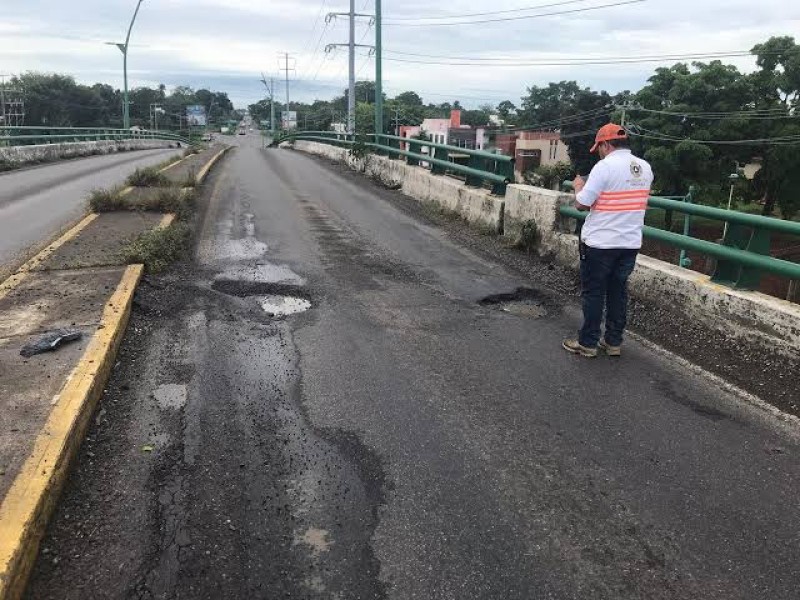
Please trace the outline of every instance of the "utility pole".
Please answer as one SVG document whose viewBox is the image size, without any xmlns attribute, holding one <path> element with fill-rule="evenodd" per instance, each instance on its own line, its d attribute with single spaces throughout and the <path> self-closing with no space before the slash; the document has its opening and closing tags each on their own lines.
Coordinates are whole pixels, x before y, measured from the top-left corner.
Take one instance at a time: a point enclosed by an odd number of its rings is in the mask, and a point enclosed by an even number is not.
<svg viewBox="0 0 800 600">
<path fill-rule="evenodd" d="M 375 0 L 375 66 L 376 70 L 375 81 L 375 132 L 378 136 L 383 133 L 383 116 L 384 110 L 382 86 L 382 0 Z"/>
<path fill-rule="evenodd" d="M 2 125 L 7 126 L 6 104 L 5 91 L 5 74 L 0 74 L 0 119 L 2 119 Z"/>
<path fill-rule="evenodd" d="M 289 68 L 290 53 L 282 53 L 285 63 L 285 67 L 280 68 L 281 71 L 285 71 L 285 81 L 286 103 L 285 115 L 282 120 L 285 128 L 288 129 L 289 127 L 288 119 L 288 115 L 290 108 L 290 97 L 289 78 L 289 74 L 290 70 L 295 70 Z"/>
<path fill-rule="evenodd" d="M 270 77 L 268 85 L 266 77 L 262 72 L 262 82 L 266 88 L 269 94 L 270 102 L 270 119 L 271 133 L 274 137 L 275 131 L 275 118 L 274 95 L 275 86 L 274 85 L 274 78 Z"/>
<path fill-rule="evenodd" d="M 328 23 L 337 16 L 347 16 L 349 20 L 349 40 L 347 44 L 330 44 L 326 46 L 326 53 L 337 47 L 347 46 L 349 53 L 348 59 L 349 63 L 347 132 L 351 134 L 355 133 L 355 116 L 356 108 L 355 85 L 355 50 L 359 47 L 365 47 L 370 49 L 370 52 L 374 52 L 374 47 L 361 45 L 355 42 L 355 23 L 357 17 L 366 17 L 370 19 L 370 24 L 374 23 L 375 17 L 371 15 L 360 14 L 355 12 L 355 0 L 350 0 L 350 7 L 348 13 L 329 13 L 326 18 L 326 23 Z"/>
</svg>

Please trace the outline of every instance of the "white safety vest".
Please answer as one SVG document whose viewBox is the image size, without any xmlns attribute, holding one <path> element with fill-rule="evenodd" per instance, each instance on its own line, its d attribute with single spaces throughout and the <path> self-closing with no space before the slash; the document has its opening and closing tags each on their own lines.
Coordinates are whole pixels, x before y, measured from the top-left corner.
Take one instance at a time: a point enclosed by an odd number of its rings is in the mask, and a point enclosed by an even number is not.
<svg viewBox="0 0 800 600">
<path fill-rule="evenodd" d="M 584 188 L 576 197 L 579 203 L 591 208 L 582 229 L 581 239 L 589 247 L 600 249 L 640 249 L 642 244 L 642 230 L 653 178 L 652 169 L 646 161 L 636 157 L 627 148 L 614 151 L 594 166 Z"/>
</svg>

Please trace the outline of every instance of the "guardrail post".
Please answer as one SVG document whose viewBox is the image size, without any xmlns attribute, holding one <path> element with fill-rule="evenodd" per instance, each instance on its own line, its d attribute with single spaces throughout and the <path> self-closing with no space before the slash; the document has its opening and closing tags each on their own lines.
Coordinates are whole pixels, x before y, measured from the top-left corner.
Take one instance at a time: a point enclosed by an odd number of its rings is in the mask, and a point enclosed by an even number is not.
<svg viewBox="0 0 800 600">
<path fill-rule="evenodd" d="M 446 174 L 447 170 L 444 166 L 432 162 L 430 163 L 431 169 L 431 173 L 435 175 L 442 175 Z M 431 146 L 428 146 L 429 150 L 429 155 L 432 158 L 440 158 L 436 155 L 438 150 Z M 441 160 L 446 160 L 449 158 L 446 156 Z"/>
<path fill-rule="evenodd" d="M 680 267 L 689 268 L 693 262 L 688 258 L 686 249 L 681 249 L 679 263 Z M 690 237 L 691 215 L 689 214 L 684 214 L 684 228 L 683 235 Z M 694 187 L 692 186 L 684 199 L 684 202 L 692 205 L 693 201 Z"/>
<path fill-rule="evenodd" d="M 768 230 L 733 223 L 729 223 L 725 236 L 722 241 L 723 245 L 758 254 L 769 256 L 771 245 L 771 236 Z M 716 263 L 716 267 L 711 279 L 715 283 L 732 287 L 736 289 L 749 290 L 758 289 L 762 274 L 760 269 L 744 266 L 732 260 L 719 259 Z"/>
<path fill-rule="evenodd" d="M 510 161 L 495 161 L 493 171 L 497 174 L 504 176 L 507 182 L 513 183 L 515 180 L 515 174 L 514 159 Z M 504 196 L 507 189 L 507 183 L 494 183 L 492 187 L 492 194 L 500 196 Z"/>
<path fill-rule="evenodd" d="M 408 143 L 409 147 L 409 152 L 416 154 L 421 154 L 422 148 L 422 144 L 418 141 L 410 139 Z M 413 166 L 419 166 L 420 162 L 419 159 L 409 156 L 406 159 L 408 165 Z"/>
<path fill-rule="evenodd" d="M 469 157 L 468 166 L 471 168 L 478 170 L 486 170 L 487 166 L 484 159 L 473 155 Z M 484 180 L 476 175 L 468 174 L 465 180 L 466 185 L 472 187 L 482 187 Z"/>
</svg>

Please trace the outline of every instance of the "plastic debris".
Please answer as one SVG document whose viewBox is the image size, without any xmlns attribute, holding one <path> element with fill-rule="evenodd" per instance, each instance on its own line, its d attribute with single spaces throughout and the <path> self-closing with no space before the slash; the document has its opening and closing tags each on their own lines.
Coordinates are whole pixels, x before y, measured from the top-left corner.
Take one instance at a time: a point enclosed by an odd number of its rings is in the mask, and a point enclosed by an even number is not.
<svg viewBox="0 0 800 600">
<path fill-rule="evenodd" d="M 155 449 L 156 448 L 152 445 L 149 444 L 142 446 L 142 451 L 145 452 L 153 452 Z"/>
<path fill-rule="evenodd" d="M 39 354 L 55 351 L 63 345 L 67 343 L 80 340 L 83 335 L 81 331 L 64 329 L 58 329 L 47 334 L 35 341 L 25 345 L 20 351 L 20 355 L 27 358 Z"/>
</svg>

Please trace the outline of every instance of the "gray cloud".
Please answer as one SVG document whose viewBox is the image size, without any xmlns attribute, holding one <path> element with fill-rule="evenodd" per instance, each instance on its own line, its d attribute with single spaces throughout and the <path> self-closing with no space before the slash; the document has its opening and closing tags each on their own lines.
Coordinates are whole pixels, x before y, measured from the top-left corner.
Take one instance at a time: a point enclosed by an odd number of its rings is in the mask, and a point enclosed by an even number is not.
<svg viewBox="0 0 800 600">
<path fill-rule="evenodd" d="M 787 35 L 800 29 L 800 4 L 783 0 L 717 0 L 702 2 L 686 0 L 655 0 L 591 12 L 527 20 L 446 27 L 401 27 L 387 25 L 393 19 L 465 14 L 534 5 L 538 0 L 515 0 L 489 6 L 485 0 L 462 0 L 456 7 L 422 0 L 384 0 L 386 50 L 453 56 L 517 56 L 532 59 L 598 56 L 637 56 L 645 54 L 694 53 L 747 49 L 773 35 Z M 247 104 L 263 96 L 259 72 L 264 71 L 279 77 L 278 52 L 287 51 L 294 55 L 291 87 L 299 99 L 329 98 L 346 86 L 346 55 L 340 50 L 327 57 L 321 49 L 328 43 L 345 42 L 347 31 L 344 19 L 313 28 L 323 0 L 145 0 L 133 35 L 130 62 L 132 86 L 160 82 L 170 85 L 184 84 L 227 90 L 238 105 Z M 102 42 L 122 40 L 136 0 L 27 0 L 6 11 L 0 30 L 0 73 L 34 70 L 68 72 L 85 82 L 103 81 L 121 85 L 121 58 L 118 51 Z M 616 91 L 640 87 L 658 64 L 505 68 L 412 64 L 387 60 L 384 68 L 387 89 L 392 93 L 408 89 L 419 90 L 428 101 L 462 98 L 466 105 L 509 98 L 517 102 L 527 86 L 572 78 L 588 86 Z M 367 56 L 358 56 L 359 78 L 373 78 L 372 64 Z M 323 12 L 346 10 L 347 0 L 325 0 Z M 358 38 L 369 44 L 373 33 L 361 23 Z M 358 10 L 372 11 L 372 0 L 357 0 Z M 729 60 L 743 69 L 752 68 L 752 59 Z M 585 0 L 584 6 L 607 4 L 613 0 Z M 411 58 L 387 53 L 386 58 Z"/>
</svg>

